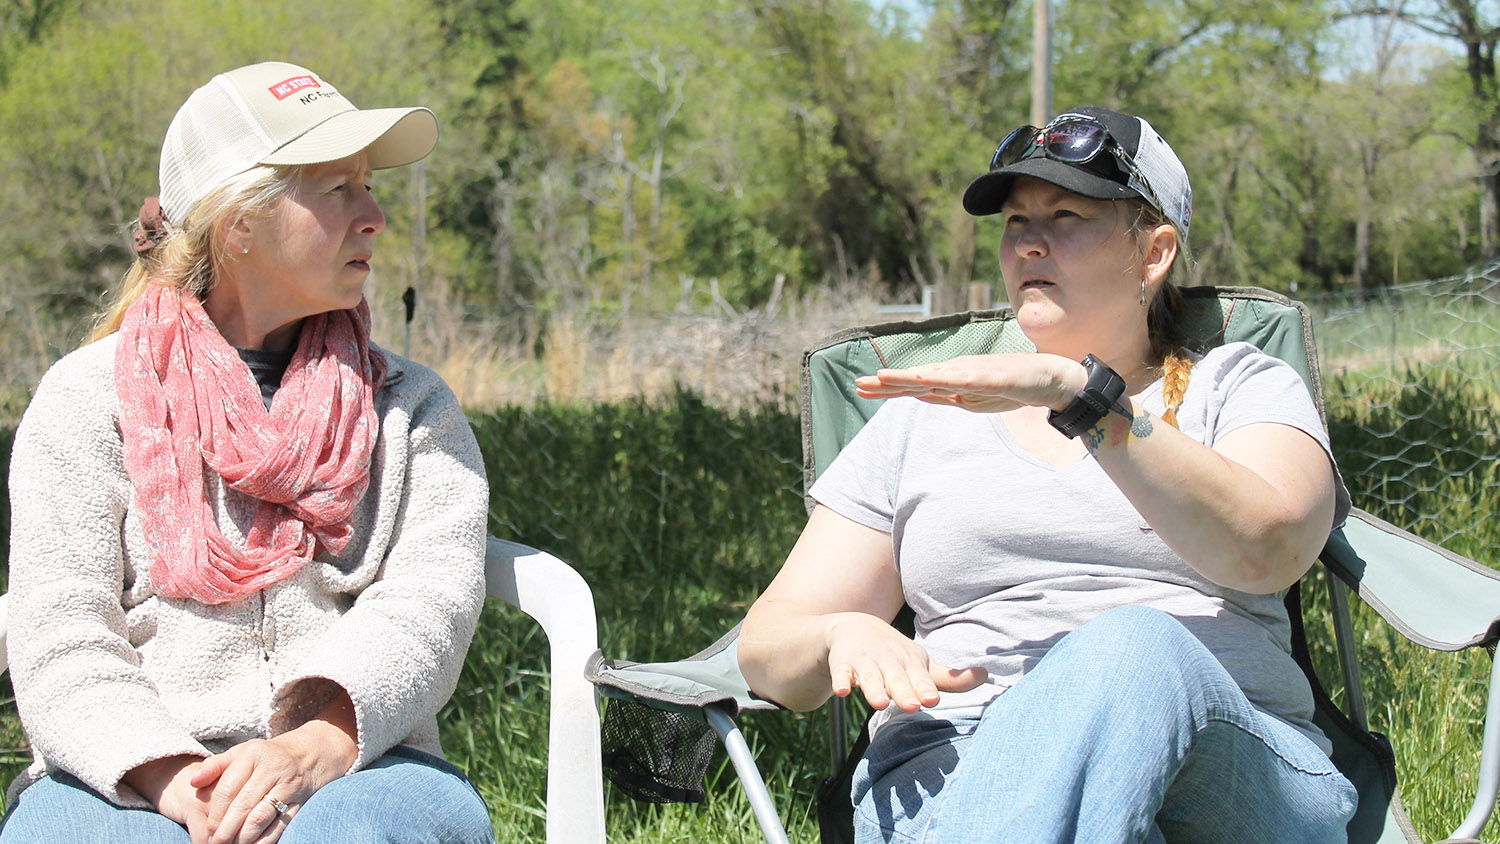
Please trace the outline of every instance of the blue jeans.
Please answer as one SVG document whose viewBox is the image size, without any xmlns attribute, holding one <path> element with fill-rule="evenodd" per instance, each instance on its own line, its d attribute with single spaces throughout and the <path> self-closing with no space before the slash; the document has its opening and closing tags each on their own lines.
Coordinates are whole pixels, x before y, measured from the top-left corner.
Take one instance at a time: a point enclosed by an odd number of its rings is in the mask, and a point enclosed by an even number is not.
<svg viewBox="0 0 1500 844">
<path fill-rule="evenodd" d="M 366 768 L 338 779 L 318 791 L 301 807 L 280 838 L 281 844 L 325 844 L 342 841 L 351 844 L 491 844 L 495 841 L 486 806 L 477 791 L 458 768 L 437 757 L 410 748 L 396 747 Z M 53 773 L 24 789 L 0 823 L 0 844 L 190 844 L 187 829 L 149 809 L 128 809 L 117 806 L 64 772 Z"/>
<path fill-rule="evenodd" d="M 878 733 L 853 780 L 857 842 L 948 844 L 1086 842 L 1102 844 L 1236 844 L 1273 841 L 1282 844 L 1346 844 L 1346 826 L 1357 805 L 1357 792 L 1309 738 L 1282 721 L 1256 710 L 1214 656 L 1174 618 L 1154 610 L 1130 606 L 1107 612 L 1062 639 L 1025 678 L 984 707 L 982 715 L 950 721 L 919 717 L 894 720 Z"/>
</svg>

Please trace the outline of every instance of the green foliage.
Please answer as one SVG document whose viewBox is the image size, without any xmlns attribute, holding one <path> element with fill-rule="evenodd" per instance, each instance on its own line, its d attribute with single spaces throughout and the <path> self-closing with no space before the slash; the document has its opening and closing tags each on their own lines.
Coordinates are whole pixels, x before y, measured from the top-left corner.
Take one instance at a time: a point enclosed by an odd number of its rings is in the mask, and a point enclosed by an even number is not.
<svg viewBox="0 0 1500 844">
<path fill-rule="evenodd" d="M 1355 501 L 1372 513 L 1457 552 L 1500 567 L 1494 539 L 1472 529 L 1477 524 L 1493 520 L 1496 511 L 1495 490 L 1500 490 L 1500 420 L 1500 407 L 1492 385 L 1484 385 L 1443 365 L 1405 365 L 1394 377 L 1339 373 L 1329 380 L 1329 394 L 1354 396 L 1337 415 L 1329 418 L 1331 436 L 1339 448 L 1339 464 Z"/>
<path fill-rule="evenodd" d="M 683 278 L 714 278 L 734 306 L 761 304 L 778 274 L 799 291 L 852 278 L 904 297 L 917 282 L 957 286 L 996 279 L 995 231 L 962 213 L 957 200 L 1001 135 L 1027 118 L 1032 4 L 1018 0 L 928 0 L 920 5 L 842 0 L 635 0 L 606 4 L 569 0 L 377 0 L 360 6 L 274 2 L 17 0 L 0 12 L 0 167 L 0 237 L 12 246 L 0 259 L 0 356 L 28 361 L 8 377 L 25 384 L 72 343 L 130 257 L 124 233 L 142 197 L 153 192 L 156 151 L 171 112 L 191 88 L 228 66 L 272 56 L 303 62 L 334 80 L 361 105 L 424 101 L 440 113 L 444 137 L 418 179 L 405 173 L 381 178 L 389 221 L 371 297 L 378 313 L 408 284 L 435 289 L 456 319 L 498 320 L 498 340 L 521 349 L 533 343 L 554 310 L 655 309 L 676 304 Z M 1081 0 L 1054 6 L 1055 105 L 1097 102 L 1144 113 L 1174 143 L 1196 182 L 1195 246 L 1206 282 L 1337 287 L 1440 275 L 1480 258 L 1474 127 L 1490 104 L 1474 97 L 1464 63 L 1451 54 L 1411 49 L 1380 59 L 1364 31 L 1332 26 L 1332 1 Z"/>
</svg>

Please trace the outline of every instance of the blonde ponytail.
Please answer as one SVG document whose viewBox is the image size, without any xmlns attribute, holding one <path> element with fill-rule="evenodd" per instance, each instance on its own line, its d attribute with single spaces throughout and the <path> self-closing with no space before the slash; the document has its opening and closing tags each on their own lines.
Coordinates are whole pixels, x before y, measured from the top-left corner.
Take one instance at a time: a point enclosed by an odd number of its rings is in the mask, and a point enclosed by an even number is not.
<svg viewBox="0 0 1500 844">
<path fill-rule="evenodd" d="M 234 176 L 192 207 L 180 225 L 169 221 L 165 235 L 153 249 L 139 254 L 123 278 L 120 288 L 108 307 L 97 316 L 85 343 L 94 342 L 118 330 L 126 312 L 141 296 L 149 284 L 163 284 L 190 291 L 202 299 L 212 287 L 214 277 L 226 259 L 222 231 L 237 220 L 262 218 L 268 214 L 277 202 L 295 189 L 302 167 L 257 166 Z"/>
</svg>

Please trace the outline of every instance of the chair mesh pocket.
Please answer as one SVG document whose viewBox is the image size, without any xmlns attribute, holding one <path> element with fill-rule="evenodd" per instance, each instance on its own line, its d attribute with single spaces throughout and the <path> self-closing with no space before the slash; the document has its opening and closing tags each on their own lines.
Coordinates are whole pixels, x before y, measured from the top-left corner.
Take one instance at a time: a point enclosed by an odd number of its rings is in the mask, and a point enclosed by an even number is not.
<svg viewBox="0 0 1500 844">
<path fill-rule="evenodd" d="M 612 699 L 607 706 L 602 728 L 603 764 L 607 777 L 620 789 L 637 801 L 655 803 L 696 803 L 705 799 L 704 779 L 713 751 L 715 734 L 706 722 L 691 716 L 654 709 L 629 700 Z"/>
</svg>

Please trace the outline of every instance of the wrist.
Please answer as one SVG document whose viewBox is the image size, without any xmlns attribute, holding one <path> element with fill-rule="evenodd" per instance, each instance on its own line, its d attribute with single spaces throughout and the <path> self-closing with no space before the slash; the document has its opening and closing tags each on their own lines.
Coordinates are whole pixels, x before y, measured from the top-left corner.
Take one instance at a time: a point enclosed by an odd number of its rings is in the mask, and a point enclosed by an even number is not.
<svg viewBox="0 0 1500 844">
<path fill-rule="evenodd" d="M 1124 379 L 1108 366 L 1090 354 L 1083 359 L 1080 366 L 1088 373 L 1085 385 L 1062 409 L 1054 408 L 1048 413 L 1048 421 L 1057 430 L 1070 438 L 1075 438 L 1096 428 L 1111 411 L 1119 411 L 1121 398 L 1125 395 L 1126 387 Z"/>
<path fill-rule="evenodd" d="M 357 722 L 354 704 L 344 689 L 337 687 L 337 693 L 316 715 L 297 727 L 273 739 L 299 758 L 299 767 L 305 770 L 318 770 L 321 775 L 319 779 L 330 781 L 346 773 L 357 761 L 359 752 Z"/>
<path fill-rule="evenodd" d="M 1061 370 L 1056 387 L 1056 397 L 1043 405 L 1052 413 L 1061 413 L 1076 400 L 1078 395 L 1087 386 L 1089 371 L 1081 361 L 1056 356 Z"/>
<path fill-rule="evenodd" d="M 202 757 L 187 755 L 178 755 L 154 760 L 139 765 L 124 774 L 121 778 L 122 782 L 158 811 L 162 813 L 162 799 L 172 782 L 188 768 L 203 761 Z"/>
</svg>

